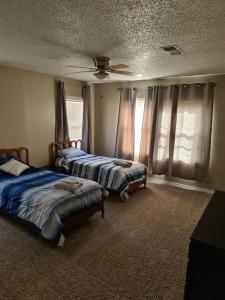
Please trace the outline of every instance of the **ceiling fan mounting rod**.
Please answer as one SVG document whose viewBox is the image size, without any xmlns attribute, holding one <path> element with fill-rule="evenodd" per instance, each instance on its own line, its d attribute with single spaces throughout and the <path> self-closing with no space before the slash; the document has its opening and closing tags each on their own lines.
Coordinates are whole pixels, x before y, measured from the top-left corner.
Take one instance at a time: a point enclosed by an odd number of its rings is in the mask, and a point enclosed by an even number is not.
<svg viewBox="0 0 225 300">
<path fill-rule="evenodd" d="M 93 59 L 94 61 L 95 66 L 98 68 L 105 68 L 109 66 L 109 64 L 110 58 L 108 57 L 97 57 Z"/>
</svg>

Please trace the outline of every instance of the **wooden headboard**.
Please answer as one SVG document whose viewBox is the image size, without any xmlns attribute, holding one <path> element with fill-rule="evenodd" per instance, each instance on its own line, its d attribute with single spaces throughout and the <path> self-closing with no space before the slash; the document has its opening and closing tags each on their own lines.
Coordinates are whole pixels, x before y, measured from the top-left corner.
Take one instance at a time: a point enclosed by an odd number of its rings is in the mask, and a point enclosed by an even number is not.
<svg viewBox="0 0 225 300">
<path fill-rule="evenodd" d="M 27 148 L 25 147 L 20 147 L 18 148 L 12 148 L 4 149 L 0 149 L 0 156 L 5 154 L 6 155 L 14 155 L 27 164 L 29 164 L 29 152 Z"/>
<path fill-rule="evenodd" d="M 59 142 L 50 144 L 49 151 L 50 159 L 50 163 L 53 167 L 56 160 L 58 157 L 58 150 L 59 150 L 71 147 L 77 148 L 81 148 L 82 142 L 81 140 L 64 140 Z"/>
</svg>

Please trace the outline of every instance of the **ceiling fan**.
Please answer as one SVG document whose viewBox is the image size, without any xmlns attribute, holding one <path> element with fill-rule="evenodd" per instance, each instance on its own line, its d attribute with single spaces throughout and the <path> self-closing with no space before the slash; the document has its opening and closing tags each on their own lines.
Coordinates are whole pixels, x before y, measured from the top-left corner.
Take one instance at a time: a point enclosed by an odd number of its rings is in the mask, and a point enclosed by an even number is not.
<svg viewBox="0 0 225 300">
<path fill-rule="evenodd" d="M 109 64 L 110 58 L 108 57 L 97 57 L 93 59 L 95 67 L 87 67 L 73 66 L 71 65 L 66 67 L 75 68 L 84 69 L 88 69 L 87 70 L 69 73 L 66 74 L 70 74 L 81 73 L 89 72 L 93 72 L 93 74 L 97 79 L 101 79 L 101 80 L 109 77 L 111 73 L 112 74 L 117 74 L 131 76 L 141 77 L 142 75 L 137 73 L 120 70 L 121 69 L 128 68 L 128 66 L 123 64 L 114 65 L 110 66 Z"/>
</svg>

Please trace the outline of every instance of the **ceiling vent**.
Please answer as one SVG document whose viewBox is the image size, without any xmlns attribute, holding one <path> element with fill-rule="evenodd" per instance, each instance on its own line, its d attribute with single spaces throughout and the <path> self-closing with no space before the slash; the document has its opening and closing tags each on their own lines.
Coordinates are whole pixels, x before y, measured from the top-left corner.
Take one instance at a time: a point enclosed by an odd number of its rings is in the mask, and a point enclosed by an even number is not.
<svg viewBox="0 0 225 300">
<path fill-rule="evenodd" d="M 185 52 L 176 45 L 171 45 L 169 46 L 162 47 L 163 50 L 171 55 L 179 55 Z"/>
</svg>

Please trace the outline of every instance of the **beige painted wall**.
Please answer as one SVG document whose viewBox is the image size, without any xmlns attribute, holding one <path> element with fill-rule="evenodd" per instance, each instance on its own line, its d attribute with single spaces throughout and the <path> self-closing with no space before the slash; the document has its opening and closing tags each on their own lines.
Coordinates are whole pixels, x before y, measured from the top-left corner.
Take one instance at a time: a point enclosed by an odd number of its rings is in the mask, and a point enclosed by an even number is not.
<svg viewBox="0 0 225 300">
<path fill-rule="evenodd" d="M 90 102 L 90 106 L 91 114 L 90 112 L 91 124 L 91 152 L 94 153 L 95 151 L 95 84 L 90 84 L 90 91 L 91 97 Z"/>
<path fill-rule="evenodd" d="M 30 155 L 30 163 L 36 166 L 46 166 L 49 158 L 48 151 L 49 144 L 54 141 L 55 129 L 55 115 L 54 76 L 4 66 L 0 66 L 0 148 L 23 146 L 29 147 Z M 74 80 L 69 80 L 64 78 L 66 94 L 70 96 L 81 96 L 81 88 L 82 82 Z"/>
<path fill-rule="evenodd" d="M 211 81 L 216 82 L 214 101 L 213 126 L 212 137 L 211 158 L 209 176 L 201 183 L 190 181 L 182 180 L 174 178 L 168 180 L 171 180 L 183 183 L 210 188 L 225 190 L 225 136 L 224 132 L 225 124 L 225 75 L 219 76 L 208 76 L 188 77 L 154 80 L 119 83 L 96 84 L 95 89 L 95 153 L 113 157 L 114 152 L 116 131 L 119 105 L 119 92 L 118 88 L 124 86 L 128 87 L 129 86 L 137 88 L 137 97 L 144 97 L 147 86 L 157 84 L 187 83 L 196 82 L 206 82 Z M 163 178 L 162 176 L 158 176 L 159 178 Z"/>
</svg>

